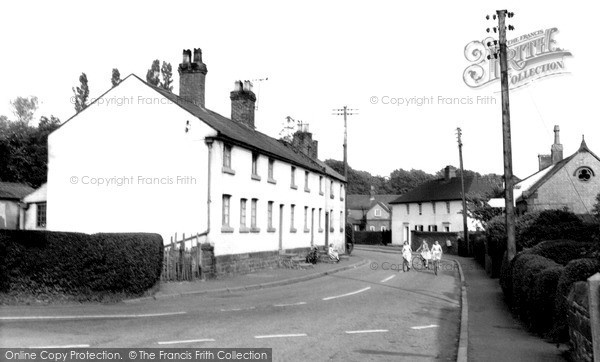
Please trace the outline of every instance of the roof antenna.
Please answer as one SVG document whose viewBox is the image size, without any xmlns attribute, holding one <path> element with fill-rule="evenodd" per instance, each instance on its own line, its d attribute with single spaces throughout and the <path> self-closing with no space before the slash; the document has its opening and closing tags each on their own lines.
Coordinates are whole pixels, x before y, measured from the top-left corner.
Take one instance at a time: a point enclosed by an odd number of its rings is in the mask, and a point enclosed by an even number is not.
<svg viewBox="0 0 600 362">
<path fill-rule="evenodd" d="M 260 99 L 260 86 L 261 82 L 269 80 L 268 79 L 268 77 L 264 77 L 266 78 L 254 79 L 250 80 L 254 83 L 256 82 L 258 86 L 257 88 L 258 88 L 256 96 L 257 99 L 255 103 L 255 110 L 258 110 L 259 101 Z"/>
</svg>

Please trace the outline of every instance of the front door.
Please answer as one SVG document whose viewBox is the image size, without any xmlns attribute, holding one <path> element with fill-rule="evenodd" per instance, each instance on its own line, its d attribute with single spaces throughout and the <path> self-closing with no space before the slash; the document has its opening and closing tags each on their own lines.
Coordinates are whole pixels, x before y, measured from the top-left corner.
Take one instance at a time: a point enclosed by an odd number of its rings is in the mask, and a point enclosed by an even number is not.
<svg viewBox="0 0 600 362">
<path fill-rule="evenodd" d="M 282 204 L 280 204 L 279 209 L 279 249 L 280 251 L 283 250 L 283 244 L 282 246 L 283 238 L 282 234 L 283 232 L 283 211 L 284 205 Z"/>
<path fill-rule="evenodd" d="M 325 246 L 328 246 L 329 244 L 329 212 L 326 212 L 325 215 Z"/>
<path fill-rule="evenodd" d="M 314 207 L 311 211 L 311 246 L 314 246 L 314 221 L 315 211 Z"/>
</svg>

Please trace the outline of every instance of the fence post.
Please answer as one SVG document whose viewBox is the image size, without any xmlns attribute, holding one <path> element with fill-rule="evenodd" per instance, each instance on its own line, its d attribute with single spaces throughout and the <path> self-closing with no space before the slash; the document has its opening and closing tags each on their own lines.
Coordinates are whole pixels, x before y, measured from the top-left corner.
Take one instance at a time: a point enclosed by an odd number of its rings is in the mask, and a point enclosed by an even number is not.
<svg viewBox="0 0 600 362">
<path fill-rule="evenodd" d="M 587 279 L 589 291 L 588 295 L 589 301 L 589 310 L 590 324 L 592 332 L 593 358 L 594 362 L 600 362 L 600 274 L 599 272 Z"/>
</svg>

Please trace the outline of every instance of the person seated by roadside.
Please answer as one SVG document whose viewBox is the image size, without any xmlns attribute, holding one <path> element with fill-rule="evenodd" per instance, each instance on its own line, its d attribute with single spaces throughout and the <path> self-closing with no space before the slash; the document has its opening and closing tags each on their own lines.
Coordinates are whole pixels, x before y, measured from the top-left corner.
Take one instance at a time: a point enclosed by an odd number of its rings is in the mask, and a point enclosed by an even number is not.
<svg viewBox="0 0 600 362">
<path fill-rule="evenodd" d="M 329 257 L 337 262 L 341 261 L 340 260 L 339 255 L 333 244 L 330 244 L 329 246 L 328 253 Z"/>
<path fill-rule="evenodd" d="M 427 243 L 424 239 L 422 243 L 422 244 L 417 250 L 417 252 L 420 252 L 423 259 L 424 259 L 425 265 L 426 268 L 429 269 L 429 261 L 431 258 L 431 252 Z"/>
<path fill-rule="evenodd" d="M 410 269 L 410 263 L 412 256 L 412 251 L 408 241 L 405 241 L 402 249 L 403 265 L 403 269 L 404 271 L 404 266 L 406 266 L 408 272 Z"/>
</svg>

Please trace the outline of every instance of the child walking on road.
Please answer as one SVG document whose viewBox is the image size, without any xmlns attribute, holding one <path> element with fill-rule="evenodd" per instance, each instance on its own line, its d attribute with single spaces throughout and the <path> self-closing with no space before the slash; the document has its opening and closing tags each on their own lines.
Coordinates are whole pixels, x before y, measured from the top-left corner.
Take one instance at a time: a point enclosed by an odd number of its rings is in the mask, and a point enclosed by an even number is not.
<svg viewBox="0 0 600 362">
<path fill-rule="evenodd" d="M 412 251 L 407 241 L 406 241 L 403 246 L 402 250 L 403 262 L 403 271 L 408 271 L 410 270 L 410 262 L 412 255 Z M 405 265 L 407 269 L 405 270 Z"/>
</svg>

